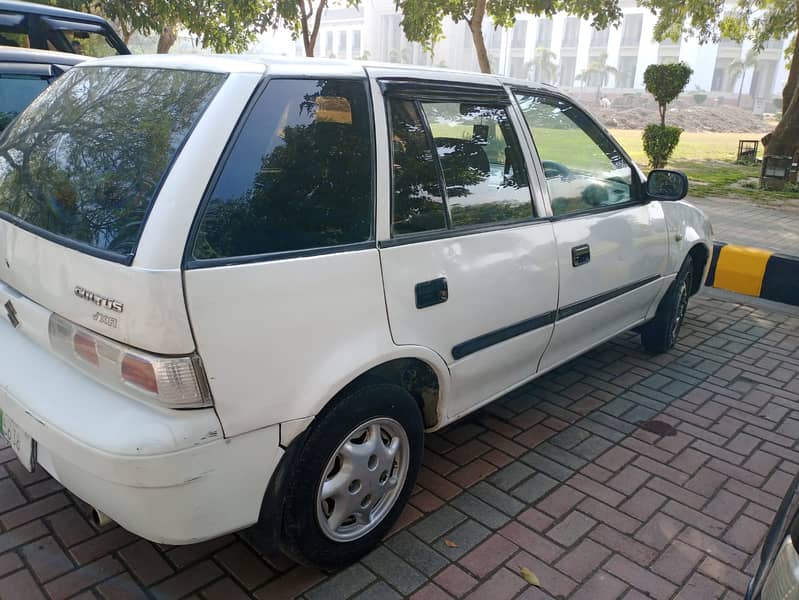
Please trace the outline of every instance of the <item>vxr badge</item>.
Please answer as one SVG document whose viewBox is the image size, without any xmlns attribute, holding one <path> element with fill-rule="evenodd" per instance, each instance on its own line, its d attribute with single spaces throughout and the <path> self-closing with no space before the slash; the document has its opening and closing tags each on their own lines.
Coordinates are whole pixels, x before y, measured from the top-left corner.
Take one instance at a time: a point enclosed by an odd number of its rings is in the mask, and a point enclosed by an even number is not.
<svg viewBox="0 0 799 600">
<path fill-rule="evenodd" d="M 20 323 L 17 317 L 17 312 L 10 300 L 4 305 L 7 312 L 8 318 L 12 325 L 16 328 L 18 327 Z"/>
</svg>

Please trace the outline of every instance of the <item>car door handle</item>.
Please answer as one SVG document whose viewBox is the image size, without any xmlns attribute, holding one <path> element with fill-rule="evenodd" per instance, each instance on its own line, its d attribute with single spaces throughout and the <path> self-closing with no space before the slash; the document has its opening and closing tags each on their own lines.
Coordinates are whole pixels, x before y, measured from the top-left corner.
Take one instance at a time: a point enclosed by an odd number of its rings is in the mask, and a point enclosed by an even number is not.
<svg viewBox="0 0 799 600">
<path fill-rule="evenodd" d="M 415 286 L 415 294 L 416 308 L 421 309 L 443 303 L 448 300 L 448 285 L 446 277 L 442 277 L 433 280 L 417 283 Z"/>
<path fill-rule="evenodd" d="M 589 245 L 585 244 L 571 248 L 572 262 L 572 266 L 577 267 L 586 264 L 590 262 L 590 249 Z"/>
</svg>

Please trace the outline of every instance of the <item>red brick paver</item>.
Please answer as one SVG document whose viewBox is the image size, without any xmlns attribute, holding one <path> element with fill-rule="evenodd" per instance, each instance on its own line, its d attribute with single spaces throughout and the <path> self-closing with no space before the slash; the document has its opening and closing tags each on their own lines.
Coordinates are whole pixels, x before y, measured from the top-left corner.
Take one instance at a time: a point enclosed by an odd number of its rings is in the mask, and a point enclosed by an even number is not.
<svg viewBox="0 0 799 600">
<path fill-rule="evenodd" d="M 680 342 L 668 355 L 646 356 L 634 334 L 626 334 L 514 392 L 447 429 L 427 436 L 424 464 L 411 504 L 378 552 L 334 576 L 296 565 L 261 544 L 251 530 L 188 547 L 168 547 L 144 541 L 114 525 L 99 530 L 89 523 L 88 508 L 41 471 L 25 473 L 6 444 L 0 444 L 0 599 L 238 599 L 323 598 L 534 599 L 741 598 L 757 563 L 756 554 L 782 496 L 799 469 L 799 451 L 794 444 L 799 431 L 799 317 L 712 298 L 694 299 Z M 673 426 L 677 434 L 663 437 L 640 429 L 641 422 L 656 419 Z M 540 579 L 541 588 L 530 586 L 521 574 L 527 568 Z"/>
</svg>

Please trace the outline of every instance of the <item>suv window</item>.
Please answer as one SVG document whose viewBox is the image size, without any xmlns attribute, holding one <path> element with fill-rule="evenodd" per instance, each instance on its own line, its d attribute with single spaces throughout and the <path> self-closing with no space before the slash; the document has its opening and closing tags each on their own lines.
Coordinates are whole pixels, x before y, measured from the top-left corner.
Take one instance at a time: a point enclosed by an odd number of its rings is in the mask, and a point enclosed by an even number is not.
<svg viewBox="0 0 799 600">
<path fill-rule="evenodd" d="M 449 102 L 424 102 L 422 106 L 433 137 L 440 163 L 446 188 L 446 198 L 453 228 L 527 220 L 533 216 L 532 201 L 527 176 L 517 138 L 514 133 L 505 107 L 482 104 Z"/>
<path fill-rule="evenodd" d="M 392 144 L 393 180 L 393 231 L 395 235 L 443 229 L 447 228 L 441 183 L 435 159 L 423 120 L 417 109 L 417 104 L 409 100 L 391 98 L 389 102 Z"/>
<path fill-rule="evenodd" d="M 0 141 L 0 217 L 103 251 L 129 258 L 134 253 L 146 215 L 162 180 L 182 144 L 225 79 L 223 74 L 177 70 L 89 66 L 71 69 L 40 95 L 6 130 Z"/>
<path fill-rule="evenodd" d="M 42 77 L 27 75 L 0 74 L 0 133 L 4 130 L 13 119 L 38 95 L 48 86 L 48 80 Z"/>
<path fill-rule="evenodd" d="M 247 117 L 212 189 L 196 238 L 193 255 L 197 259 L 226 258 L 327 247 L 366 241 L 371 237 L 373 193 L 372 174 L 371 119 L 364 82 L 360 80 L 332 79 L 277 79 L 270 81 Z"/>
<path fill-rule="evenodd" d="M 628 203 L 638 198 L 631 168 L 617 147 L 586 114 L 569 103 L 557 98 L 517 93 L 517 98 L 536 146 L 547 181 L 553 214 L 557 216 L 605 207 Z"/>
</svg>

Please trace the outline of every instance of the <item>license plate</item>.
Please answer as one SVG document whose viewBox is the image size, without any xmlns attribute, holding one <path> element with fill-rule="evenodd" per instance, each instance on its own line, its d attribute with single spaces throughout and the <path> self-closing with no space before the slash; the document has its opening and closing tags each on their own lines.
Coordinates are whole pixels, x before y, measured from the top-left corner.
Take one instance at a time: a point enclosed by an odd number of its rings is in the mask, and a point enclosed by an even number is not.
<svg viewBox="0 0 799 600">
<path fill-rule="evenodd" d="M 21 463 L 29 472 L 33 472 L 35 461 L 35 442 L 30 435 L 23 430 L 7 415 L 0 412 L 0 428 L 3 436 L 17 455 Z"/>
</svg>

